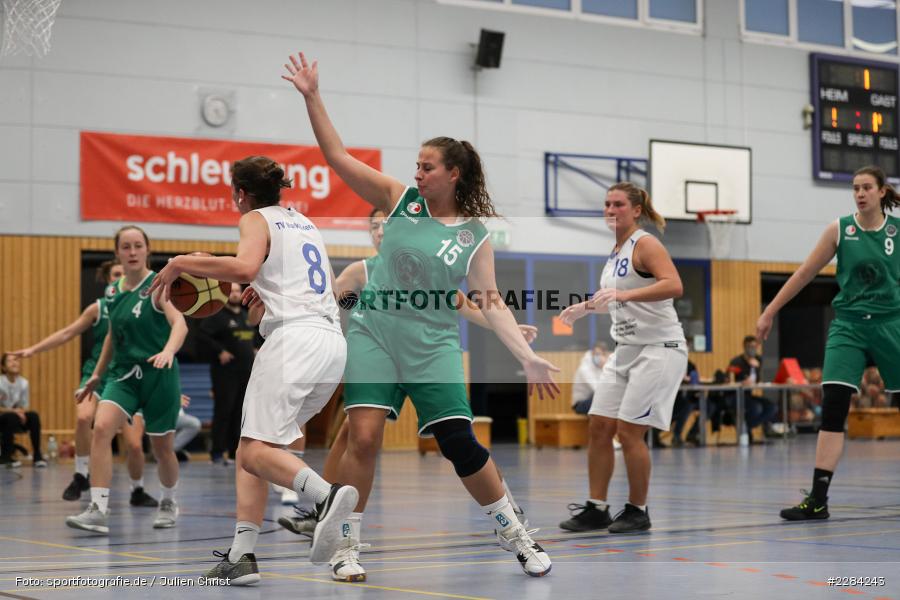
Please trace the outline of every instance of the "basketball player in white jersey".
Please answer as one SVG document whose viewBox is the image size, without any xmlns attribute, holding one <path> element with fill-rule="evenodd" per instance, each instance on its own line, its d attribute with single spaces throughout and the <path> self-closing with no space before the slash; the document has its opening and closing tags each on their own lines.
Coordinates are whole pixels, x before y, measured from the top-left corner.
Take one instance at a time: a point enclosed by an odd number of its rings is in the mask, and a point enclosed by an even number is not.
<svg viewBox="0 0 900 600">
<path fill-rule="evenodd" d="M 240 239 L 236 257 L 177 256 L 158 274 L 156 285 L 168 287 L 181 273 L 251 284 L 266 309 L 259 328 L 266 340 L 256 357 L 244 400 L 241 435 L 236 467 L 237 521 L 234 540 L 228 552 L 215 554 L 223 559 L 206 577 L 228 579 L 232 585 L 248 585 L 260 581 L 254 550 L 264 515 L 268 492 L 267 482 L 295 489 L 299 495 L 315 502 L 319 517 L 309 557 L 314 564 L 328 562 L 342 537 L 340 527 L 359 500 L 355 487 L 330 484 L 284 447 L 301 437 L 301 427 L 326 404 L 341 379 L 346 359 L 346 344 L 342 334 L 331 279 L 331 267 L 320 232 L 310 220 L 295 210 L 279 206 L 281 188 L 291 187 L 281 167 L 270 158 L 253 156 L 235 162 L 232 168 L 233 199 L 242 215 L 239 223 Z"/>
<path fill-rule="evenodd" d="M 656 238 L 640 228 L 641 221 L 650 221 L 662 232 L 666 222 L 653 208 L 647 192 L 631 183 L 618 183 L 610 188 L 605 203 L 605 217 L 616 238 L 616 244 L 602 272 L 599 290 L 591 300 L 566 308 L 560 316 L 568 325 L 592 311 L 609 312 L 612 318 L 611 334 L 618 346 L 605 365 L 590 408 L 589 475 L 590 497 L 584 505 L 570 505 L 571 517 L 559 525 L 569 531 L 585 531 L 608 528 L 610 533 L 629 533 L 647 530 L 652 526 L 646 505 L 651 471 L 650 456 L 644 437 L 649 428 L 669 430 L 674 402 L 686 368 L 688 358 L 684 334 L 673 306 L 673 299 L 682 296 L 682 282 L 668 252 Z M 606 492 L 614 469 L 613 437 L 616 433 L 621 443 L 629 481 L 629 497 L 624 509 L 614 519 L 610 518 Z"/>
</svg>

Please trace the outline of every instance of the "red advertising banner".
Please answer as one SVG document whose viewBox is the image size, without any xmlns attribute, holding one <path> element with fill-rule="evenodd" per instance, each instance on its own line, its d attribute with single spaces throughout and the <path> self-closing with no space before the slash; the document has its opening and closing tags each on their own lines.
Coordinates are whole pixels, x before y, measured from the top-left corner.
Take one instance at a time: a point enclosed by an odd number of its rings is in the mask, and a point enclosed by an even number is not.
<svg viewBox="0 0 900 600">
<path fill-rule="evenodd" d="M 282 206 L 291 206 L 314 220 L 320 227 L 339 228 L 364 228 L 371 207 L 352 191 L 327 165 L 318 147 L 234 141 L 80 132 L 80 177 L 81 213 L 82 220 L 136 221 L 228 226 L 237 224 L 240 215 L 232 200 L 230 170 L 232 162 L 253 155 L 265 155 L 280 163 L 294 186 L 282 190 Z M 353 156 L 380 171 L 382 153 L 376 149 L 347 149 Z"/>
</svg>

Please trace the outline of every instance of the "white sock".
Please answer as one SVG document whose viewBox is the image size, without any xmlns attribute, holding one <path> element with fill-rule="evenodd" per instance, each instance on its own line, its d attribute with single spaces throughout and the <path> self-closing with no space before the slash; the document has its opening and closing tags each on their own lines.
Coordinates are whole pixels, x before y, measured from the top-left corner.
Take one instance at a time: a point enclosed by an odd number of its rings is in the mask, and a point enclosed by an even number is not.
<svg viewBox="0 0 900 600">
<path fill-rule="evenodd" d="M 97 505 L 100 511 L 105 513 L 108 512 L 109 488 L 92 487 L 90 488 L 91 496 L 91 501 Z"/>
<path fill-rule="evenodd" d="M 89 465 L 90 455 L 81 456 L 75 455 L 75 472 L 87 477 L 89 473 Z"/>
<path fill-rule="evenodd" d="M 647 505 L 639 505 L 633 504 L 629 502 L 631 505 L 639 509 L 643 512 L 646 512 Z"/>
<path fill-rule="evenodd" d="M 331 488 L 331 485 L 323 479 L 314 471 L 309 467 L 305 467 L 296 474 L 293 481 L 293 488 L 299 495 L 311 499 L 317 504 L 322 502 L 327 498 Z"/>
<path fill-rule="evenodd" d="M 591 498 L 590 497 L 589 501 L 596 505 L 597 509 L 602 511 L 603 510 L 607 509 L 609 505 L 608 504 L 605 500 L 602 500 Z"/>
<path fill-rule="evenodd" d="M 137 487 L 143 488 L 144 486 L 144 478 L 142 477 L 138 479 L 131 479 L 131 490 L 134 491 Z"/>
<path fill-rule="evenodd" d="M 304 458 L 305 452 L 304 450 L 289 450 L 294 456 L 301 459 Z"/>
<path fill-rule="evenodd" d="M 240 521 L 236 523 L 235 532 L 235 536 L 229 552 L 228 558 L 229 562 L 234 563 L 238 561 L 243 555 L 254 552 L 260 529 L 260 526 L 254 523 L 245 521 Z"/>
<path fill-rule="evenodd" d="M 361 522 L 363 513 L 359 512 L 352 512 L 342 525 L 343 538 L 349 538 L 355 542 L 359 542 L 361 538 Z"/>
<path fill-rule="evenodd" d="M 166 487 L 160 483 L 161 493 L 161 500 L 174 500 L 174 497 L 177 486 L 177 482 L 170 488 Z"/>
<path fill-rule="evenodd" d="M 505 479 L 501 479 L 506 495 L 510 503 L 515 511 L 521 511 L 519 506 L 515 500 L 512 493 L 509 488 L 507 483 Z"/>
<path fill-rule="evenodd" d="M 482 506 L 485 511 L 498 529 L 498 530 L 503 531 L 511 527 L 519 525 L 518 519 L 514 512 L 512 505 L 509 501 L 508 497 L 505 495 L 497 501 L 491 504 Z"/>
</svg>

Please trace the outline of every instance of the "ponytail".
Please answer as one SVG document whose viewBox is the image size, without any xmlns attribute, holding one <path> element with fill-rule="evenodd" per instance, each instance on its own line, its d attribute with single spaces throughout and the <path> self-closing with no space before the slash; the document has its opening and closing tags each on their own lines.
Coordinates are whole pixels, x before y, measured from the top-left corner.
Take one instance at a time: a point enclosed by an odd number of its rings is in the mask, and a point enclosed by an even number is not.
<svg viewBox="0 0 900 600">
<path fill-rule="evenodd" d="M 251 156 L 237 161 L 232 165 L 231 174 L 233 186 L 238 190 L 242 190 L 251 198 L 252 208 L 259 208 L 279 204 L 280 200 L 281 188 L 291 188 L 291 179 L 285 179 L 285 173 L 282 167 L 275 161 L 265 156 Z"/>
<path fill-rule="evenodd" d="M 654 209 L 648 192 L 642 188 L 630 182 L 621 182 L 615 184 L 609 188 L 609 192 L 616 190 L 623 191 L 628 199 L 632 206 L 637 206 L 641 207 L 641 213 L 639 221 L 652 223 L 661 233 L 664 232 L 666 225 L 665 219 Z"/>
</svg>

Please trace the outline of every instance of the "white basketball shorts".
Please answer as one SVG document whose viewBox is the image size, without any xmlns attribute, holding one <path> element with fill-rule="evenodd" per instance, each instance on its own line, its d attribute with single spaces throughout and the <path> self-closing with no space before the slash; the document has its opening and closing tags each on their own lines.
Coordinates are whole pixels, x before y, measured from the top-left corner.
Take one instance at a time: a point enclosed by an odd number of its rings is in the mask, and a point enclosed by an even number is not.
<svg viewBox="0 0 900 600">
<path fill-rule="evenodd" d="M 687 369 L 688 354 L 684 342 L 665 345 L 618 345 L 607 361 L 601 374 L 589 413 L 664 430 L 670 430 L 672 412 L 677 393 Z"/>
<path fill-rule="evenodd" d="M 346 360 L 346 343 L 342 334 L 331 329 L 299 325 L 283 325 L 270 333 L 255 358 L 242 409 L 241 436 L 286 446 L 302 436 L 301 427 L 327 404 L 342 377 Z"/>
</svg>

